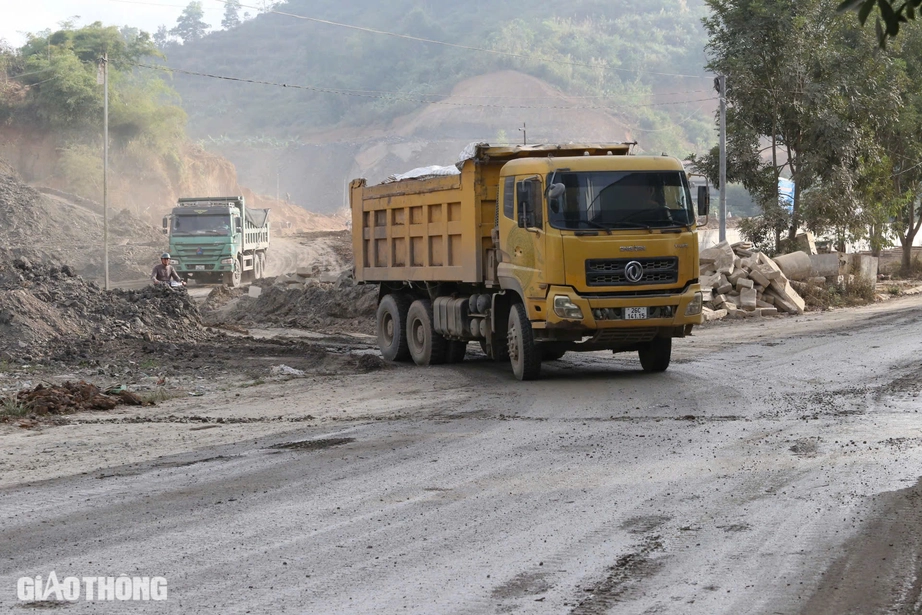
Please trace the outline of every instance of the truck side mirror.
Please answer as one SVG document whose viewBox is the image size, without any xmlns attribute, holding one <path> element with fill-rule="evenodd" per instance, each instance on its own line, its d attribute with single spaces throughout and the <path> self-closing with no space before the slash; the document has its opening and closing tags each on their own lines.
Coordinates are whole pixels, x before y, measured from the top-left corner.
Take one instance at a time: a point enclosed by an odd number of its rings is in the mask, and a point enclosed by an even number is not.
<svg viewBox="0 0 922 615">
<path fill-rule="evenodd" d="M 235 227 L 236 228 L 236 232 L 238 233 L 242 232 L 242 224 L 241 220 L 237 217 Z"/>
<path fill-rule="evenodd" d="M 705 185 L 703 186 L 698 186 L 697 191 L 697 208 L 699 216 L 706 216 L 709 214 L 710 196 L 709 186 Z"/>
<path fill-rule="evenodd" d="M 169 228 L 169 216 L 164 216 L 162 220 L 162 230 L 163 234 L 168 234 Z"/>
</svg>

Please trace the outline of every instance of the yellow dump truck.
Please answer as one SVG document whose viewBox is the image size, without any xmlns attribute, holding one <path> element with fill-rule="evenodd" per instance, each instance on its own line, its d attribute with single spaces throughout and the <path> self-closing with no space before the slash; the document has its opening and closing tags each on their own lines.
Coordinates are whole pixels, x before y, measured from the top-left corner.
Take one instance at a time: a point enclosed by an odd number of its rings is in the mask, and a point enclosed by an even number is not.
<svg viewBox="0 0 922 615">
<path fill-rule="evenodd" d="M 663 371 L 669 366 L 673 337 L 685 337 L 702 319 L 702 296 L 698 281 L 699 262 L 696 220 L 708 212 L 708 187 L 699 187 L 695 205 L 682 163 L 673 157 L 630 155 L 631 143 L 512 146 L 477 145 L 454 168 L 425 170 L 422 177 L 402 178 L 369 187 L 364 179 L 353 180 L 350 187 L 356 281 L 380 284 L 376 336 L 385 359 L 429 365 L 462 361 L 470 341 L 477 341 L 489 358 L 509 361 L 518 380 L 539 378 L 542 360 L 556 360 L 569 351 L 637 351 L 644 371 Z"/>
</svg>

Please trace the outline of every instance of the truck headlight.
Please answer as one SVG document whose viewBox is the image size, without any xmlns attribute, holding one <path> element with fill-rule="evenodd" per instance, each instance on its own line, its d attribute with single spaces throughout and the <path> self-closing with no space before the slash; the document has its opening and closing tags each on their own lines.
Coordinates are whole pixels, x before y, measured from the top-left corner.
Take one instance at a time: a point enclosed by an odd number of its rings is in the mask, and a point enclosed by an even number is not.
<svg viewBox="0 0 922 615">
<path fill-rule="evenodd" d="M 180 261 L 176 259 L 171 259 L 169 264 L 175 266 L 180 264 Z"/>
<path fill-rule="evenodd" d="M 698 315 L 702 313 L 703 301 L 703 297 L 701 292 L 696 292 L 694 297 L 687 307 L 685 312 L 685 316 L 691 316 Z"/>
<path fill-rule="evenodd" d="M 583 319 L 581 308 L 573 303 L 568 296 L 558 295 L 554 299 L 554 311 L 556 315 L 562 318 L 573 319 Z"/>
<path fill-rule="evenodd" d="M 225 258 L 220 261 L 220 262 L 225 265 L 229 264 L 233 264 L 236 260 L 233 258 Z"/>
</svg>

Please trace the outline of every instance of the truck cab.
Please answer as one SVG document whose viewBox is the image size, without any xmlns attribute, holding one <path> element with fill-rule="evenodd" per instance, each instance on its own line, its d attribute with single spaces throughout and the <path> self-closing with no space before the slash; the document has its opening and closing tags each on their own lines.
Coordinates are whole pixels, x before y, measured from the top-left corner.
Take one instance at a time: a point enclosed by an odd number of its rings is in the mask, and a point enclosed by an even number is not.
<svg viewBox="0 0 922 615">
<path fill-rule="evenodd" d="M 666 336 L 682 336 L 701 321 L 701 298 L 698 279 L 696 219 L 698 214 L 681 161 L 670 157 L 632 156 L 590 156 L 559 158 L 523 158 L 506 163 L 500 173 L 499 257 L 496 272 L 501 286 L 520 295 L 537 339 L 556 342 L 580 342 L 582 351 L 619 342 L 640 343 Z"/>
</svg>

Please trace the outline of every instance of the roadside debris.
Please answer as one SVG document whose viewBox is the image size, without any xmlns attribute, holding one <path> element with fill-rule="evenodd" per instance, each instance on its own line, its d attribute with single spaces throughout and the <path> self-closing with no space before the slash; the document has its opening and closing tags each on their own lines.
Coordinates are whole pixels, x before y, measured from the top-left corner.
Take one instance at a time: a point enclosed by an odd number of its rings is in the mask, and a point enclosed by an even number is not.
<svg viewBox="0 0 922 615">
<path fill-rule="evenodd" d="M 702 250 L 700 254 L 700 283 L 703 293 L 705 319 L 709 321 L 728 317 L 754 317 L 776 315 L 780 313 L 803 314 L 806 302 L 792 286 L 788 278 L 775 261 L 760 252 L 752 251 L 752 244 L 745 242 L 730 244 L 725 241 L 712 248 Z"/>
<path fill-rule="evenodd" d="M 60 385 L 38 385 L 33 389 L 21 390 L 16 396 L 16 403 L 24 410 L 35 415 L 68 414 L 81 411 L 110 410 L 121 404 L 140 405 L 146 403 L 139 397 L 126 389 L 117 389 L 111 394 L 104 393 L 99 387 L 85 381 L 67 382 Z"/>
<path fill-rule="evenodd" d="M 24 257 L 0 261 L 0 360 L 30 360 L 50 354 L 66 353 L 68 348 L 82 340 L 104 341 L 126 339 L 186 341 L 203 340 L 213 335 L 205 330 L 197 306 L 187 293 L 160 287 L 149 286 L 138 290 L 118 290 L 106 291 L 76 275 L 70 266 L 35 264 Z"/>
<path fill-rule="evenodd" d="M 227 308 L 205 316 L 210 323 L 226 326 L 234 324 L 250 328 L 285 327 L 327 331 L 365 333 L 370 334 L 374 333 L 374 316 L 377 305 L 377 285 L 356 285 L 349 271 L 333 274 L 325 273 L 313 278 L 314 271 L 304 271 L 299 273 L 261 280 L 257 283 L 261 290 L 257 297 L 249 293 L 239 297 L 234 305 L 227 303 Z M 216 306 L 226 299 L 226 291 L 212 291 L 215 296 L 207 301 Z"/>
</svg>

